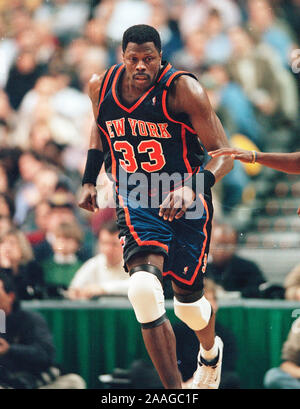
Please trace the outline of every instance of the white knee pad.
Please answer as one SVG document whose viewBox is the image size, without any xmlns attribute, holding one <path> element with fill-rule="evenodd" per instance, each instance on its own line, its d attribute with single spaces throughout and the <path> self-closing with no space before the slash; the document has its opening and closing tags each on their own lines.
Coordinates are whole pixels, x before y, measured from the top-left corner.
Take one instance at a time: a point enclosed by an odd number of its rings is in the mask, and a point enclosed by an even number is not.
<svg viewBox="0 0 300 409">
<path fill-rule="evenodd" d="M 166 311 L 165 310 L 164 295 L 162 286 L 158 278 L 154 274 L 144 271 L 136 271 L 129 279 L 128 297 L 133 307 L 138 322 L 142 324 L 147 324 L 158 320 L 165 315 Z"/>
<path fill-rule="evenodd" d="M 196 331 L 203 329 L 207 326 L 211 316 L 212 309 L 210 304 L 206 298 L 203 295 L 200 299 L 195 302 L 189 303 L 185 303 L 178 301 L 174 296 L 174 311 L 175 315 L 193 330 Z"/>
</svg>

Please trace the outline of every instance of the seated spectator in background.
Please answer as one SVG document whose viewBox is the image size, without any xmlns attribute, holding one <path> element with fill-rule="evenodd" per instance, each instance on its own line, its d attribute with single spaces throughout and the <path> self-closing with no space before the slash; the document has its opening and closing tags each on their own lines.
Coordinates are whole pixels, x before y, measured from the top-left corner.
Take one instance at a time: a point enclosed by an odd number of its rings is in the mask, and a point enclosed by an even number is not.
<svg viewBox="0 0 300 409">
<path fill-rule="evenodd" d="M 228 28 L 238 24 L 241 22 L 241 12 L 237 4 L 232 0 L 205 0 L 207 1 L 199 0 L 194 0 L 196 1 L 182 2 L 183 6 L 182 12 L 179 17 L 180 23 L 180 28 L 183 36 L 185 36 L 192 31 L 197 28 L 202 28 L 206 21 L 209 14 L 212 9 L 216 9 L 222 17 L 223 23 L 225 28 L 228 29 Z"/>
<path fill-rule="evenodd" d="M 264 380 L 264 384 L 265 388 L 270 389 L 300 389 L 300 316 L 294 321 L 286 341 L 283 346 L 282 350 L 281 359 L 282 363 L 281 363 L 280 367 L 270 368 L 265 375 Z"/>
<path fill-rule="evenodd" d="M 15 288 L 12 279 L 6 274 L 0 271 L 0 310 L 4 311 L 6 319 L 5 322 L 6 332 L 0 334 L 0 389 L 35 389 L 39 388 L 54 389 L 85 389 L 85 382 L 81 377 L 75 374 L 61 375 L 60 369 L 55 366 L 55 351 L 52 338 L 46 323 L 42 316 L 34 312 L 22 310 L 20 306 Z"/>
<path fill-rule="evenodd" d="M 103 295 L 127 295 L 128 287 L 128 282 L 129 276 L 124 270 L 123 265 L 122 250 L 122 246 L 119 239 L 119 230 L 115 221 L 109 221 L 103 225 L 99 233 L 98 242 L 99 250 L 99 254 L 86 262 L 77 272 L 70 285 L 68 293 L 68 297 L 72 299 L 79 299 L 84 298 L 86 299 Z"/>
<path fill-rule="evenodd" d="M 258 266 L 253 262 L 240 257 L 236 254 L 238 237 L 237 233 L 231 226 L 224 224 L 215 224 L 213 227 L 210 248 L 210 256 L 211 260 L 207 263 L 206 277 L 214 281 L 218 287 L 219 295 L 223 292 L 223 296 L 230 295 L 225 293 L 234 292 L 239 292 L 242 297 L 249 298 L 255 298 L 260 296 L 259 286 L 266 281 Z"/>
<path fill-rule="evenodd" d="M 49 200 L 54 193 L 57 184 L 59 179 L 59 174 L 58 169 L 53 166 L 43 163 L 42 167 L 39 171 L 33 178 L 33 184 L 27 194 L 19 196 L 17 204 L 18 204 L 16 217 L 20 225 L 22 225 L 27 222 L 27 218 L 29 213 L 40 201 L 45 200 Z M 23 215 L 20 219 L 20 210 L 23 209 Z M 26 199 L 26 204 L 22 203 L 22 199 Z"/>
<path fill-rule="evenodd" d="M 285 296 L 286 300 L 291 300 L 300 301 L 300 264 L 293 268 L 292 271 L 288 273 L 284 280 Z"/>
<path fill-rule="evenodd" d="M 223 19 L 221 13 L 216 9 L 211 9 L 207 18 L 206 22 L 204 26 L 204 30 L 208 36 L 207 40 L 206 49 L 206 59 L 207 63 L 225 63 L 229 59 L 231 52 L 231 44 L 228 37 L 227 33 L 225 33 L 224 28 Z"/>
<path fill-rule="evenodd" d="M 183 386 L 184 388 L 188 388 L 192 381 L 192 378 L 197 366 L 197 357 L 199 350 L 199 342 L 194 332 L 182 322 L 176 322 L 173 326 L 176 339 L 178 364 L 182 376 Z M 240 389 L 240 381 L 239 376 L 236 371 L 237 351 L 237 347 L 235 338 L 231 331 L 219 323 L 216 315 L 216 334 L 220 336 L 224 344 L 224 348 L 220 389 Z M 211 280 L 207 279 L 204 282 L 205 296 L 210 303 L 214 311 L 217 312 L 218 307 L 216 293 L 216 286 Z"/>
<path fill-rule="evenodd" d="M 198 29 L 188 34 L 184 41 L 184 47 L 173 55 L 170 62 L 180 70 L 184 70 L 191 71 L 194 73 L 200 73 L 204 70 L 206 62 L 206 46 L 207 36 L 205 32 Z"/>
<path fill-rule="evenodd" d="M 289 25 L 282 19 L 277 17 L 274 10 L 272 2 L 268 0 L 248 0 L 247 4 L 248 6 L 248 27 L 257 35 L 261 37 L 263 41 L 271 46 L 279 54 L 282 65 L 288 67 L 290 60 L 290 54 L 295 43 L 295 34 Z M 289 2 L 281 2 L 285 4 Z"/>
<path fill-rule="evenodd" d="M 58 297 L 62 297 L 64 292 L 69 286 L 76 272 L 82 266 L 82 261 L 78 259 L 77 254 L 83 235 L 79 226 L 74 223 L 60 223 L 53 232 L 54 236 L 52 244 L 53 255 L 41 263 L 44 273 L 44 278 L 47 294 L 49 298 Z"/>
<path fill-rule="evenodd" d="M 14 228 L 0 237 L 0 271 L 5 272 L 11 276 L 16 287 L 18 298 L 22 300 L 39 299 L 44 298 L 44 292 L 43 271 L 41 267 L 34 259 L 31 245 L 22 231 Z"/>
<path fill-rule="evenodd" d="M 91 257 L 93 253 L 92 250 L 94 243 L 94 235 L 80 223 L 81 221 L 77 215 L 73 201 L 70 201 L 70 198 L 68 194 L 55 193 L 49 201 L 50 207 L 50 212 L 47 218 L 45 228 L 45 239 L 33 246 L 33 248 L 36 260 L 41 263 L 47 259 L 51 258 L 53 255 L 53 251 L 52 244 L 55 236 L 54 232 L 61 223 L 80 224 L 80 226 L 83 230 L 84 234 L 84 239 L 78 249 L 77 254 L 80 261 L 85 261 Z"/>
<path fill-rule="evenodd" d="M 229 30 L 229 37 L 231 41 L 233 52 L 228 62 L 229 73 L 234 81 L 241 85 L 249 99 L 263 118 L 268 119 L 280 111 L 280 86 L 274 71 L 275 69 L 265 56 L 256 53 L 255 44 L 252 37 L 241 27 L 235 27 Z"/>
<path fill-rule="evenodd" d="M 47 224 L 48 217 L 51 210 L 49 202 L 45 200 L 43 200 L 38 203 L 32 211 L 29 218 L 27 217 L 29 223 L 23 226 L 23 231 L 26 230 L 26 236 L 32 246 L 38 245 L 40 243 L 45 240 Z"/>
<path fill-rule="evenodd" d="M 29 145 L 30 149 L 40 155 L 43 155 L 46 144 L 53 139 L 52 137 L 51 130 L 46 120 L 40 120 L 35 122 L 34 122 L 31 127 L 29 135 Z"/>
<path fill-rule="evenodd" d="M 25 94 L 32 88 L 39 77 L 44 73 L 45 67 L 37 61 L 36 56 L 33 51 L 22 51 L 19 55 L 14 64 L 11 68 L 9 73 L 8 78 L 5 89 L 10 101 L 10 103 L 13 109 L 17 110 L 19 107 Z"/>
<path fill-rule="evenodd" d="M 34 183 L 34 179 L 36 175 L 40 172 L 43 166 L 42 158 L 38 154 L 33 151 L 23 151 L 19 157 L 18 161 L 19 173 L 19 177 L 16 182 L 15 189 L 15 201 L 16 211 L 14 217 L 15 222 L 19 225 L 23 223 L 30 208 L 37 203 L 36 196 L 36 189 Z"/>
<path fill-rule="evenodd" d="M 86 142 L 84 138 L 83 127 L 85 122 L 85 118 L 89 113 L 88 96 L 78 90 L 68 86 L 69 76 L 62 74 L 52 75 L 48 74 L 39 78 L 34 87 L 24 96 L 18 112 L 19 122 L 14 133 L 14 138 L 17 144 L 25 149 L 29 148 L 30 142 L 30 134 L 32 126 L 35 122 L 46 122 L 51 132 L 52 140 L 60 144 L 67 144 L 83 148 Z"/>
<path fill-rule="evenodd" d="M 202 78 L 203 85 L 207 88 L 209 95 L 213 92 L 213 99 L 211 102 L 214 108 L 217 113 L 225 109 L 233 123 L 228 136 L 230 138 L 231 134 L 239 133 L 243 134 L 250 138 L 252 141 L 260 146 L 261 139 L 263 136 L 261 127 L 257 120 L 254 108 L 240 85 L 232 81 L 228 72 L 225 66 L 216 64 L 212 64 Z M 225 128 L 228 132 L 226 128 L 226 118 L 225 121 Z M 222 120 L 222 114 L 220 116 Z"/>
</svg>

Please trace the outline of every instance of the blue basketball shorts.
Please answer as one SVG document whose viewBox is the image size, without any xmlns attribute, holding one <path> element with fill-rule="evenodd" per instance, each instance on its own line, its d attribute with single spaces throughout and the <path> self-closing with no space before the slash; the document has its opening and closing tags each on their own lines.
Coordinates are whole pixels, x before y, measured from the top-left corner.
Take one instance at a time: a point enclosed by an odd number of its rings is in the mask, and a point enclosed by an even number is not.
<svg viewBox="0 0 300 409">
<path fill-rule="evenodd" d="M 203 278 L 205 273 L 210 242 L 213 211 L 212 199 L 211 194 L 207 195 L 199 195 L 199 202 L 202 207 L 201 211 L 197 213 L 199 217 L 188 217 L 188 213 L 179 219 L 173 219 L 172 223 L 159 216 L 159 208 L 152 208 L 132 207 L 119 196 L 117 206 L 117 218 L 120 231 L 119 235 L 123 248 L 124 267 L 128 272 L 126 264 L 129 260 L 135 256 L 143 253 L 162 254 L 164 257 L 163 277 L 168 277 L 180 288 L 194 291 L 203 289 Z"/>
</svg>

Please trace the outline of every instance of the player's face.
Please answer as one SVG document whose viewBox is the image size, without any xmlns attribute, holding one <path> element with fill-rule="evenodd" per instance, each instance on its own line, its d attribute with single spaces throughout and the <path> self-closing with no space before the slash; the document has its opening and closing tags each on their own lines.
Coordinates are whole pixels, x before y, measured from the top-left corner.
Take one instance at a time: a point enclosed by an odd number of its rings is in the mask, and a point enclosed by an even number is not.
<svg viewBox="0 0 300 409">
<path fill-rule="evenodd" d="M 124 53 L 123 54 L 123 58 L 126 69 L 127 75 L 131 83 L 139 89 L 145 89 L 151 85 L 155 80 L 158 73 L 161 67 L 161 54 L 156 48 L 153 42 L 147 42 L 142 44 L 138 44 L 131 42 L 129 42 Z"/>
</svg>

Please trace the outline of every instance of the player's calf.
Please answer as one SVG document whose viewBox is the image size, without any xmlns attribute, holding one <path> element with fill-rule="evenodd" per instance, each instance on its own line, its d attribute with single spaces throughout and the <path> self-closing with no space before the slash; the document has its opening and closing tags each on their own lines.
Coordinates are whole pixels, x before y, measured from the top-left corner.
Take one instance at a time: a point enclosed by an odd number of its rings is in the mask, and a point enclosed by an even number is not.
<svg viewBox="0 0 300 409">
<path fill-rule="evenodd" d="M 209 325 L 212 314 L 212 307 L 201 291 L 190 294 L 179 294 L 175 293 L 174 302 L 174 311 L 176 316 L 192 329 L 193 329 L 200 340 L 200 334 L 206 331 L 207 332 L 206 337 L 214 339 L 212 347 L 208 350 L 205 350 L 201 344 L 198 356 L 197 369 L 194 375 L 192 386 L 195 389 L 217 389 L 220 382 L 222 358 L 223 344 L 219 337 L 214 337 L 214 326 Z"/>
<path fill-rule="evenodd" d="M 141 324 L 143 337 L 145 344 L 147 350 L 165 388 L 181 388 L 181 378 L 177 364 L 175 336 L 171 324 L 167 318 L 164 303 L 164 295 L 161 280 L 161 273 L 159 269 L 152 265 L 146 264 L 131 268 L 130 273 L 128 297 L 134 309 L 137 320 Z"/>
</svg>

